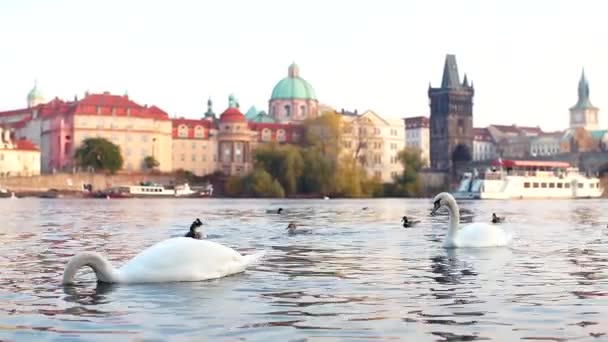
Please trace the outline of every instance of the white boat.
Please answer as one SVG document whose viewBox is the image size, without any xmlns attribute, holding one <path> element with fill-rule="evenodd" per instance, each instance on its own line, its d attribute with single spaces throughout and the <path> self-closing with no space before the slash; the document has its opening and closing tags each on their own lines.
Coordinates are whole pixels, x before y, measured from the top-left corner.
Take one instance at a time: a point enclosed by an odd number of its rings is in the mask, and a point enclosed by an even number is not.
<svg viewBox="0 0 608 342">
<path fill-rule="evenodd" d="M 172 187 L 170 186 L 165 186 L 158 184 L 147 183 L 143 183 L 143 184 L 131 186 L 127 186 L 128 190 L 128 193 L 134 197 L 191 197 L 197 195 L 198 193 L 190 188 L 190 186 L 186 183 Z"/>
<path fill-rule="evenodd" d="M 455 199 L 541 199 L 560 198 L 564 199 L 585 198 L 596 198 L 602 196 L 603 190 L 599 178 L 581 174 L 577 168 L 573 167 L 568 162 L 552 161 L 520 160 L 502 160 L 492 161 L 492 167 L 488 168 L 484 173 L 480 174 L 476 170 L 464 174 L 454 194 Z"/>
</svg>

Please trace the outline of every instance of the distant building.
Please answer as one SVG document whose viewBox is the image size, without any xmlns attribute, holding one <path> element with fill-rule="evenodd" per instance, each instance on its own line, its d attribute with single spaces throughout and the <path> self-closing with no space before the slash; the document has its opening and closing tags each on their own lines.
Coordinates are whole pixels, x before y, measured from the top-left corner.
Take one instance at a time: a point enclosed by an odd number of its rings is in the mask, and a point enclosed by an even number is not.
<svg viewBox="0 0 608 342">
<path fill-rule="evenodd" d="M 7 129 L 0 128 L 0 177 L 25 176 L 34 176 L 40 174 L 40 149 L 30 141 L 25 139 L 15 139 L 11 136 L 11 132 Z"/>
<path fill-rule="evenodd" d="M 343 121 L 342 143 L 343 153 L 347 153 L 354 157 L 365 170 L 370 177 L 374 177 L 383 182 L 392 182 L 394 177 L 403 172 L 403 167 L 397 157 L 399 152 L 405 147 L 404 131 L 404 122 L 400 119 L 395 119 L 383 118 L 371 110 L 362 113 L 342 111 L 340 114 Z"/>
<path fill-rule="evenodd" d="M 494 159 L 497 157 L 496 150 L 496 143 L 492 136 L 487 128 L 474 128 L 473 156 L 473 161 L 481 161 Z"/>
<path fill-rule="evenodd" d="M 217 155 L 218 151 L 217 142 L 217 130 L 214 122 L 209 120 L 198 120 L 179 118 L 177 119 L 172 119 L 172 163 L 174 171 L 180 169 L 189 171 L 198 176 L 203 176 L 212 173 L 217 170 Z"/>
<path fill-rule="evenodd" d="M 273 89 L 271 97 L 269 101 L 269 109 L 270 116 L 279 122 L 300 122 L 309 118 L 313 118 L 319 116 L 319 105 L 313 87 L 305 80 L 300 75 L 298 66 L 293 62 L 289 67 L 287 76 L 277 83 Z"/>
<path fill-rule="evenodd" d="M 530 155 L 534 157 L 551 156 L 556 155 L 561 153 L 561 142 L 564 132 L 556 132 L 552 133 L 546 133 L 530 139 Z"/>
<path fill-rule="evenodd" d="M 531 146 L 531 142 L 534 138 L 543 134 L 543 130 L 538 127 L 534 127 L 518 126 L 514 124 L 512 125 L 491 125 L 487 128 L 496 144 L 496 155 L 505 158 L 522 158 L 530 156 Z"/>
<path fill-rule="evenodd" d="M 453 163 L 469 161 L 472 157 L 474 135 L 473 128 L 473 105 L 474 87 L 469 84 L 466 74 L 462 83 L 460 81 L 455 55 L 447 55 L 445 61 L 441 87 L 433 88 L 429 85 L 428 94 L 430 101 L 430 149 L 431 169 L 446 171 L 453 170 Z"/>
<path fill-rule="evenodd" d="M 43 172 L 74 170 L 76 166 L 73 159 L 74 153 L 86 138 L 100 137 L 108 139 L 120 147 L 124 162 L 123 169 L 129 171 L 141 170 L 145 168 L 143 161 L 147 156 L 153 156 L 159 163 L 159 171 L 172 171 L 171 156 L 172 151 L 171 124 L 167 113 L 155 106 L 142 106 L 130 100 L 128 96 L 111 95 L 108 91 L 101 94 L 92 94 L 86 93 L 84 98 L 80 100 L 66 101 L 56 98 L 46 103 L 36 103 L 40 99 L 39 92 L 36 87 L 28 96 L 28 108 L 0 112 L 0 123 L 15 130 L 16 136 L 20 138 L 27 138 L 40 147 L 41 153 L 41 168 Z"/>
<path fill-rule="evenodd" d="M 418 116 L 416 117 L 409 117 L 404 119 L 405 125 L 405 145 L 408 147 L 419 149 L 421 153 L 421 157 L 424 167 L 428 167 L 430 162 L 430 121 L 428 117 L 422 116 Z"/>
<path fill-rule="evenodd" d="M 583 128 L 590 131 L 599 129 L 599 120 L 598 115 L 599 109 L 591 104 L 589 94 L 589 85 L 583 69 L 578 86 L 578 101 L 574 106 L 570 108 L 570 128 Z"/>
</svg>

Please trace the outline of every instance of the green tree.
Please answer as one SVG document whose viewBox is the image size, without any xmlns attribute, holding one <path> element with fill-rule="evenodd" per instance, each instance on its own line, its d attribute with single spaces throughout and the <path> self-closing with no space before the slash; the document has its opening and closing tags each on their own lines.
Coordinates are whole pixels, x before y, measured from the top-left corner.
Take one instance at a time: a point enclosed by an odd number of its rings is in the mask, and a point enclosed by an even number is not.
<svg viewBox="0 0 608 342">
<path fill-rule="evenodd" d="M 159 166 L 161 164 L 152 156 L 146 156 L 143 161 L 145 166 L 148 170 L 152 170 Z"/>
<path fill-rule="evenodd" d="M 393 186 L 390 192 L 391 195 L 402 196 L 415 196 L 420 194 L 422 189 L 422 182 L 420 176 L 420 171 L 422 167 L 421 153 L 419 149 L 406 147 L 406 148 L 398 153 L 398 159 L 403 166 L 403 170 L 402 174 L 395 177 Z"/>
<path fill-rule="evenodd" d="M 285 193 L 282 187 L 278 181 L 272 177 L 269 173 L 264 170 L 260 168 L 256 168 L 250 175 L 249 177 L 248 183 L 251 184 L 251 191 L 253 196 L 260 197 L 284 197 Z"/>
<path fill-rule="evenodd" d="M 119 147 L 106 139 L 102 138 L 88 138 L 83 141 L 81 146 L 75 151 L 74 158 L 77 164 L 82 167 L 91 167 L 97 170 L 105 170 L 114 173 L 122 168 L 123 164 L 123 159 Z"/>
<path fill-rule="evenodd" d="M 341 143 L 342 121 L 341 115 L 333 111 L 323 112 L 322 116 L 307 120 L 303 123 L 306 131 L 305 141 L 308 146 L 318 147 L 324 155 L 332 156 L 337 158 L 341 150 Z"/>
</svg>

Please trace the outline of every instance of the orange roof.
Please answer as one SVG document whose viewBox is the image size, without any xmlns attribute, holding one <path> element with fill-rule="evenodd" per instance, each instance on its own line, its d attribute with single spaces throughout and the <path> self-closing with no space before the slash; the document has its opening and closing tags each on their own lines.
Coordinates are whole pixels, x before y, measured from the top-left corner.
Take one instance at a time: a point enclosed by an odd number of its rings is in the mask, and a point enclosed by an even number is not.
<svg viewBox="0 0 608 342">
<path fill-rule="evenodd" d="M 245 122 L 247 121 L 245 116 L 236 108 L 232 107 L 231 107 L 227 109 L 220 115 L 219 121 L 223 123 L 226 122 Z"/>
<path fill-rule="evenodd" d="M 206 128 L 207 130 L 204 135 L 204 138 L 209 138 L 209 134 L 208 130 L 216 127 L 212 122 L 208 120 L 196 119 L 175 118 L 171 119 L 172 123 L 172 138 L 195 138 L 194 130 L 196 126 L 201 126 Z M 188 137 L 178 137 L 178 127 L 185 124 L 188 128 Z"/>
<path fill-rule="evenodd" d="M 26 139 L 20 139 L 15 141 L 16 148 L 14 149 L 21 150 L 26 150 L 35 151 L 39 151 L 39 148 L 32 142 Z"/>
<path fill-rule="evenodd" d="M 425 127 L 429 127 L 430 125 L 430 121 L 428 117 L 424 116 L 418 116 L 416 117 L 410 117 L 404 118 L 406 129 L 411 129 Z"/>
</svg>

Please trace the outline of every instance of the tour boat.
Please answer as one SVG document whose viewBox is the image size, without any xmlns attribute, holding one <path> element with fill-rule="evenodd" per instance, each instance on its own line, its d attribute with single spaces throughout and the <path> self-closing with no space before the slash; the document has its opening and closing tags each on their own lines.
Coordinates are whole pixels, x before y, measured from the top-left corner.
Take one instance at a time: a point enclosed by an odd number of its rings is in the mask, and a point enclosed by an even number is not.
<svg viewBox="0 0 608 342">
<path fill-rule="evenodd" d="M 197 194 L 197 192 L 191 189 L 188 183 L 185 183 L 181 185 L 171 186 L 164 186 L 159 184 L 147 183 L 142 183 L 139 185 L 129 186 L 125 187 L 128 188 L 128 193 L 135 197 L 190 197 Z"/>
<path fill-rule="evenodd" d="M 568 162 L 554 161 L 526 160 L 500 160 L 492 161 L 491 167 L 481 174 L 476 170 L 465 173 L 454 193 L 455 199 L 536 199 L 559 198 L 567 199 L 582 198 L 596 198 L 602 196 L 603 190 L 598 177 L 581 174 L 577 168 L 573 167 Z"/>
</svg>

